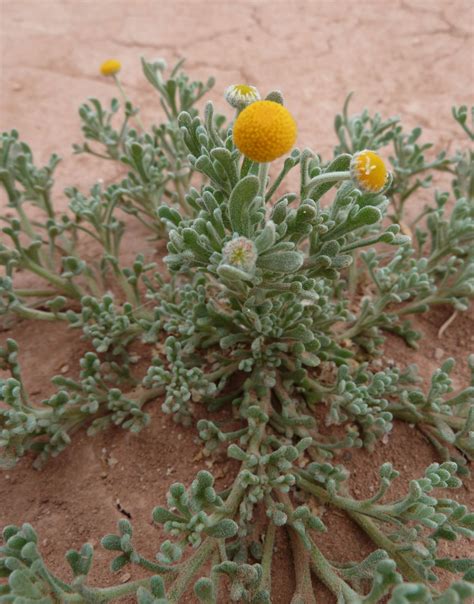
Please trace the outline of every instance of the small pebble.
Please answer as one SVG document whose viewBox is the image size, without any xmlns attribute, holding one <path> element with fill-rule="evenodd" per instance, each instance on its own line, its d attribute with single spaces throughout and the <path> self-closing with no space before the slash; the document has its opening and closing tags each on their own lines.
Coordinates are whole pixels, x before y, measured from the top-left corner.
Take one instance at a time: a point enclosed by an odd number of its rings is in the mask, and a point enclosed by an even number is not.
<svg viewBox="0 0 474 604">
<path fill-rule="evenodd" d="M 64 374 L 68 372 L 70 367 L 69 366 L 68 364 L 64 365 L 63 365 L 60 370 L 61 373 Z"/>
<path fill-rule="evenodd" d="M 445 355 L 445 354 L 444 350 L 440 348 L 436 348 L 434 354 L 435 359 L 438 361 L 442 360 L 442 359 Z"/>
<path fill-rule="evenodd" d="M 101 474 L 101 478 L 105 479 L 105 477 L 106 479 L 108 475 L 107 472 L 102 472 Z"/>
<path fill-rule="evenodd" d="M 129 581 L 131 577 L 131 575 L 130 573 L 126 573 L 121 576 L 120 581 L 121 583 L 125 583 Z"/>
<path fill-rule="evenodd" d="M 111 467 L 115 466 L 118 462 L 118 460 L 117 459 L 113 457 L 109 457 L 107 461 L 107 464 Z"/>
</svg>

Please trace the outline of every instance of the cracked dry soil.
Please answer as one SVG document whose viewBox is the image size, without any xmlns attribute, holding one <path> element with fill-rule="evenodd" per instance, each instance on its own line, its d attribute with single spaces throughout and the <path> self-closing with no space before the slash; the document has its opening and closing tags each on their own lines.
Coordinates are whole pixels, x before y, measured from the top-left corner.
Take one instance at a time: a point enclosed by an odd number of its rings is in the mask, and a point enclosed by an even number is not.
<svg viewBox="0 0 474 604">
<path fill-rule="evenodd" d="M 87 157 L 72 157 L 71 144 L 81 139 L 76 108 L 90 95 L 107 100 L 116 93 L 110 81 L 97 75 L 102 59 L 115 56 L 123 62 L 122 81 L 136 104 L 141 105 L 145 124 L 160 118 L 156 97 L 140 73 L 139 57 L 163 57 L 170 63 L 185 55 L 190 74 L 204 79 L 213 74 L 218 80 L 211 96 L 220 111 L 226 111 L 221 92 L 231 83 L 253 83 L 263 91 L 280 88 L 299 125 L 298 147 L 309 146 L 327 157 L 335 141 L 331 124 L 348 91 L 355 90 L 354 112 L 366 106 L 387 115 L 400 114 L 407 127 L 423 125 L 425 139 L 435 141 L 435 147 L 456 148 L 459 132 L 450 118 L 451 105 L 471 102 L 473 94 L 473 42 L 474 6 L 471 1 L 305 0 L 280 1 L 126 0 L 0 0 L 1 48 L 0 126 L 4 129 L 15 127 L 31 145 L 40 163 L 55 151 L 64 158 L 57 172 L 56 205 L 67 207 L 61 191 L 67 184 L 86 189 L 100 177 L 107 183 L 120 175 L 118 168 Z M 64 557 L 66 550 L 88 541 L 96 545 L 103 534 L 114 531 L 117 520 L 129 514 L 134 524 L 137 544 L 150 557 L 155 553 L 161 536 L 150 520 L 153 507 L 163 501 L 169 483 L 178 479 L 187 484 L 198 470 L 213 464 L 220 486 L 227 486 L 235 466 L 220 457 L 213 462 L 202 458 L 194 429 L 183 431 L 159 411 L 159 401 L 148 406 L 153 421 L 138 437 L 114 428 L 92 439 L 79 432 L 69 448 L 40 472 L 31 469 L 31 459 L 25 459 L 13 470 L 0 474 L 0 525 L 30 521 L 39 532 L 41 549 L 54 570 L 68 573 Z M 19 322 L 0 332 L 0 345 L 8 337 L 15 337 L 21 346 L 21 359 L 29 390 L 38 402 L 52 391 L 49 378 L 67 367 L 66 375 L 77 376 L 77 363 L 87 345 L 72 336 L 65 326 Z M 404 490 L 409 479 L 419 476 L 436 455 L 422 434 L 398 422 L 388 442 L 371 454 L 366 451 L 346 452 L 342 461 L 351 470 L 353 495 L 363 497 L 372 493 L 380 463 L 390 461 L 403 473 L 393 493 Z M 420 351 L 412 351 L 396 338 L 388 337 L 384 354 L 404 365 L 415 361 L 426 378 L 437 365 L 436 348 L 458 359 L 454 377 L 459 386 L 467 381 L 467 352 L 474 349 L 473 316 L 459 315 L 440 340 L 437 333 L 452 311 L 443 307 L 416 321 L 424 336 Z M 374 547 L 346 517 L 328 510 L 323 516 L 329 530 L 317 540 L 327 557 L 341 561 L 362 558 Z M 289 604 L 293 591 L 293 573 L 285 533 L 279 532 L 274 570 L 275 604 Z M 146 234 L 135 224 L 127 238 L 126 257 L 140 250 L 157 260 L 164 251 L 146 241 Z M 98 547 L 91 577 L 96 584 L 106 585 L 114 582 L 106 566 L 110 556 Z M 453 494 L 462 502 L 473 504 L 473 482 Z M 320 604 L 335 601 L 318 581 L 313 582 Z M 469 554 L 466 545 L 454 544 L 450 550 L 461 557 Z M 412 203 L 423 204 L 428 197 L 421 195 Z M 189 592 L 182 603 L 196 601 Z"/>
</svg>

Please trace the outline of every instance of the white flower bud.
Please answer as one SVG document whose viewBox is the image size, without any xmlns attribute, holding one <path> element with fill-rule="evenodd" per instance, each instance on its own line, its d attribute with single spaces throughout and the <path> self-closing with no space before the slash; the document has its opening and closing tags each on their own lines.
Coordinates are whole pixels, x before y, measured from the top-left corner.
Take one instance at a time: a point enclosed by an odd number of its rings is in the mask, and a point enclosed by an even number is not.
<svg viewBox="0 0 474 604">
<path fill-rule="evenodd" d="M 226 90 L 224 96 L 228 103 L 234 108 L 241 109 L 256 101 L 260 100 L 260 95 L 257 89 L 253 86 L 240 84 L 242 85 L 231 85 Z"/>
</svg>

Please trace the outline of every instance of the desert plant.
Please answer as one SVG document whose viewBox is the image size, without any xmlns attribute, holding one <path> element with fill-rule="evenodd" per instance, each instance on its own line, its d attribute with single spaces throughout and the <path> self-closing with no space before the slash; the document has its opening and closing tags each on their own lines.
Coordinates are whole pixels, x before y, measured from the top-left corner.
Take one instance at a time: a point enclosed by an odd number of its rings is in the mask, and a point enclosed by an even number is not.
<svg viewBox="0 0 474 604">
<path fill-rule="evenodd" d="M 190 82 L 179 63 L 167 78 L 165 63 L 141 61 L 145 76 L 158 92 L 167 121 L 146 131 L 118 80 L 119 62 L 107 62 L 101 71 L 115 78 L 124 99 L 122 125 L 114 127 L 122 106 L 115 98 L 108 111 L 94 98 L 79 109 L 86 141 L 73 149 L 126 165 L 129 174 L 117 184 L 93 187 L 89 194 L 68 188 L 69 213 L 56 212 L 51 196 L 56 156 L 44 167 L 36 167 L 31 149 L 13 131 L 2 135 L 0 179 L 9 201 L 0 254 L 5 273 L 0 282 L 0 308 L 5 320 L 28 319 L 68 322 L 92 347 L 81 359 L 79 378 L 53 377 L 57 392 L 38 405 L 23 384 L 17 343 L 10 338 L 0 350 L 1 368 L 12 376 L 1 380 L 0 441 L 2 466 L 11 467 L 23 454 L 33 451 L 39 465 L 71 443 L 72 432 L 85 425 L 90 435 L 113 423 L 137 432 L 149 422 L 146 403 L 157 400 L 178 424 L 194 425 L 209 454 L 221 448 L 241 465 L 230 488 L 220 492 L 210 471 L 200 471 L 190 486 L 177 482 L 169 487 L 166 505 L 154 509 L 153 519 L 169 536 L 152 561 L 135 549 L 131 522 L 121 520 L 117 533 L 103 537 L 102 546 L 115 553 L 112 571 L 136 564 L 149 572 L 149 578 L 105 588 L 92 587 L 87 580 L 94 554 L 91 544 L 66 553 L 74 578 L 66 583 L 48 568 L 39 550 L 37 536 L 31 525 L 5 527 L 0 552 L 0 603 L 105 602 L 133 593 L 140 604 L 178 603 L 193 582 L 196 600 L 208 604 L 227 601 L 264 602 L 272 601 L 272 561 L 276 531 L 289 531 L 297 584 L 291 604 L 315 602 L 312 573 L 328 586 L 340 603 L 377 603 L 387 597 L 392 604 L 468 602 L 474 595 L 474 566 L 471 560 L 442 557 L 441 542 L 474 535 L 474 517 L 464 506 L 434 489 L 457 489 L 474 453 L 474 382 L 455 393 L 450 376 L 455 361 L 448 358 L 434 374 L 428 388 L 420 387 L 412 368 L 397 368 L 379 359 L 385 332 L 393 332 L 415 347 L 419 336 L 409 318 L 438 304 L 451 305 L 456 313 L 467 310 L 474 291 L 474 167 L 472 150 L 425 160 L 430 145 L 418 143 L 421 130 L 405 135 L 398 120 L 368 115 L 348 116 L 348 101 L 335 123 L 339 142 L 333 158 L 326 161 L 309 149 L 293 149 L 297 127 L 279 92 L 270 92 L 263 101 L 254 87 L 237 85 L 225 93 L 236 114 L 227 125 L 208 102 L 201 118 L 194 105 L 213 83 Z M 380 467 L 380 489 L 370 499 L 353 499 L 348 490 L 349 471 L 333 459 L 343 449 L 375 446 L 391 432 L 394 418 L 417 426 L 431 442 L 439 459 L 410 483 L 405 496 L 394 500 L 387 492 L 399 473 L 387 462 Z M 314 510 L 313 500 L 344 512 L 367 533 L 376 548 L 366 559 L 343 565 L 325 557 L 318 546 L 318 533 L 327 529 Z M 124 212 L 144 224 L 153 238 L 167 237 L 166 276 L 140 254 L 131 267 L 123 266 L 120 251 L 126 226 Z M 453 194 L 436 192 L 434 200 L 406 225 L 407 200 L 421 187 L 429 186 L 432 170 L 453 173 Z M 153 345 L 145 373 L 137 372 L 129 344 L 137 339 Z M 456 574 L 451 586 L 442 592 L 435 587 L 438 568 Z M 377 149 L 393 144 L 393 174 L 389 174 Z M 87 237 L 100 251 L 91 262 L 81 257 L 81 246 Z M 284 178 L 299 169 L 299 191 L 286 192 Z M 38 288 L 22 287 L 20 269 L 35 274 Z M 471 139 L 465 106 L 453 114 Z M 195 421 L 195 406 L 205 408 L 205 418 Z M 232 429 L 215 413 L 219 410 L 232 420 Z M 269 162 L 286 157 L 275 172 Z M 27 203 L 38 207 L 32 219 Z"/>
</svg>

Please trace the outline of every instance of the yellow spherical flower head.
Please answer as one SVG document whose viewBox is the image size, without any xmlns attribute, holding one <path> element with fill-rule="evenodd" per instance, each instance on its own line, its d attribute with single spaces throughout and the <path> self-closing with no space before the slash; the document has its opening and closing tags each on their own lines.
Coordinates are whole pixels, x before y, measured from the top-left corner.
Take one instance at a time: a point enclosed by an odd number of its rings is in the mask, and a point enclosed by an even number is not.
<svg viewBox="0 0 474 604">
<path fill-rule="evenodd" d="M 100 70 L 101 74 L 105 76 L 109 76 L 114 75 L 119 72 L 121 68 L 121 62 L 115 59 L 109 59 L 102 63 Z"/>
<path fill-rule="evenodd" d="M 234 143 L 243 155 L 256 162 L 264 163 L 272 161 L 290 151 L 296 141 L 297 129 L 296 124 L 290 112 L 282 105 L 276 102 L 264 100 L 253 102 L 240 113 L 235 122 L 233 132 Z"/>
<path fill-rule="evenodd" d="M 388 178 L 388 172 L 384 162 L 378 154 L 370 150 L 363 150 L 354 155 L 351 162 L 351 173 L 352 177 L 359 188 L 364 191 L 376 193 L 380 192 L 384 187 Z"/>
</svg>

